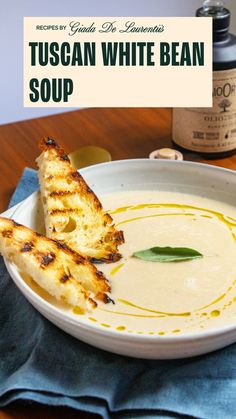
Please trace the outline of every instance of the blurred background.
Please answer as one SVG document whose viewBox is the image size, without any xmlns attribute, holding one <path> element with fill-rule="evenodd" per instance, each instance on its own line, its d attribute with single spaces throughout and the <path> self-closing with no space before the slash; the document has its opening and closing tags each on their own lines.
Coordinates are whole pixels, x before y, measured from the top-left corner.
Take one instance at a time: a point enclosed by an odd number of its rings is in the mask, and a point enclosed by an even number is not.
<svg viewBox="0 0 236 419">
<path fill-rule="evenodd" d="M 23 17 L 26 16 L 139 16 L 193 16 L 197 8 L 201 6 L 202 0 L 101 0 L 40 0 L 38 3 L 31 0 L 0 0 L 1 10 L 0 41 L 1 64 L 0 75 L 0 124 L 47 115 L 58 113 L 70 110 L 69 108 L 23 108 Z M 236 33 L 236 0 L 226 0 L 225 3 L 232 13 L 232 19 L 231 32 Z"/>
</svg>

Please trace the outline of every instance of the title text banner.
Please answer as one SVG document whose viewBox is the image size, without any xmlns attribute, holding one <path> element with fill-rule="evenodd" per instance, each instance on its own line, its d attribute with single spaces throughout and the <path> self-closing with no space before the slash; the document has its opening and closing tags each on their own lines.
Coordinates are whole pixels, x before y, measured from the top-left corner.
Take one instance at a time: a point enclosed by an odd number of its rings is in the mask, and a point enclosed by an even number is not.
<svg viewBox="0 0 236 419">
<path fill-rule="evenodd" d="M 95 17 L 53 17 L 26 17 L 24 21 L 24 105 L 30 107 L 75 107 L 79 106 L 114 107 L 212 107 L 212 18 L 173 18 Z"/>
</svg>

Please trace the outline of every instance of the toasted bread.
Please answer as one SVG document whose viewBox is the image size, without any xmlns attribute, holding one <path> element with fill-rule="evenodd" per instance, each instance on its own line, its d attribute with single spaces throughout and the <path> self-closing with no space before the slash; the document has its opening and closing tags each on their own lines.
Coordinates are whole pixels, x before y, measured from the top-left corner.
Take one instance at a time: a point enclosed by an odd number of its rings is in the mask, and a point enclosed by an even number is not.
<svg viewBox="0 0 236 419">
<path fill-rule="evenodd" d="M 115 229 L 112 218 L 109 214 L 105 213 L 99 200 L 87 184 L 83 178 L 71 165 L 68 157 L 60 146 L 53 139 L 45 138 L 40 141 L 39 147 L 42 153 L 38 158 L 37 162 L 39 169 L 39 176 L 40 188 L 44 212 L 46 231 L 46 235 L 63 243 L 67 244 L 70 248 L 88 258 L 93 262 L 114 262 L 122 258 L 117 247 L 124 242 L 123 232 Z"/>
<path fill-rule="evenodd" d="M 57 299 L 79 308 L 84 311 L 97 307 L 96 298 L 106 302 L 112 301 L 105 293 L 110 291 L 110 287 L 102 272 L 98 271 L 95 266 L 60 242 L 42 236 L 30 229 L 6 218 L 0 217 L 0 251 L 3 256 L 13 262 L 22 271 L 31 276 L 36 283 Z"/>
</svg>

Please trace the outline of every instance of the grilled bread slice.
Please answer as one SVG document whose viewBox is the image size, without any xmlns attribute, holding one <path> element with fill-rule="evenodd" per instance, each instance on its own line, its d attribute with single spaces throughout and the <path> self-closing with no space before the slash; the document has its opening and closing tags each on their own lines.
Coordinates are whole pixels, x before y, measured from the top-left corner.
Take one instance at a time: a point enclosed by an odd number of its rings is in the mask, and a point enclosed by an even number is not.
<svg viewBox="0 0 236 419">
<path fill-rule="evenodd" d="M 32 230 L 9 219 L 0 217 L 0 251 L 3 256 L 13 262 L 21 270 L 31 276 L 36 283 L 57 299 L 79 308 L 84 311 L 95 308 L 97 304 L 94 298 L 97 298 L 105 302 L 113 301 L 105 293 L 110 291 L 110 287 L 102 272 L 98 271 L 95 266 L 62 243 L 53 240 L 40 235 Z"/>
<path fill-rule="evenodd" d="M 123 232 L 115 229 L 111 216 L 103 211 L 102 205 L 96 196 L 86 183 L 82 176 L 71 166 L 69 158 L 61 147 L 52 138 L 45 138 L 40 141 L 39 146 L 42 153 L 36 160 L 39 168 L 39 178 L 41 194 L 43 204 L 46 230 L 46 235 L 63 243 L 67 244 L 70 248 L 88 258 L 93 262 L 114 262 L 122 258 L 117 247 L 124 242 Z"/>
</svg>

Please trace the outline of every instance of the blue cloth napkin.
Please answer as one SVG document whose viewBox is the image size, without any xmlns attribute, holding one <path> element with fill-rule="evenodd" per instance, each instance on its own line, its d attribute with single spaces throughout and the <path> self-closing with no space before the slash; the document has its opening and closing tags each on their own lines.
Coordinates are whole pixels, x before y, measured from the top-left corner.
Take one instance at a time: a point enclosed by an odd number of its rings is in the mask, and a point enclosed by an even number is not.
<svg viewBox="0 0 236 419">
<path fill-rule="evenodd" d="M 130 358 L 116 355 L 94 348 L 71 337 L 42 317 L 27 301 L 16 287 L 6 271 L 3 261 L 1 259 L 0 266 L 0 404 L 1 408 L 16 400 L 27 402 L 33 401 L 54 406 L 66 406 L 99 414 L 106 419 L 133 418 L 173 418 L 184 417 L 226 419 L 236 418 L 236 345 L 232 345 L 226 349 L 204 356 L 181 360 L 169 361 L 153 361 Z M 14 205 L 34 191 L 38 186 L 36 172 L 30 169 L 26 169 L 10 204 Z"/>
</svg>

